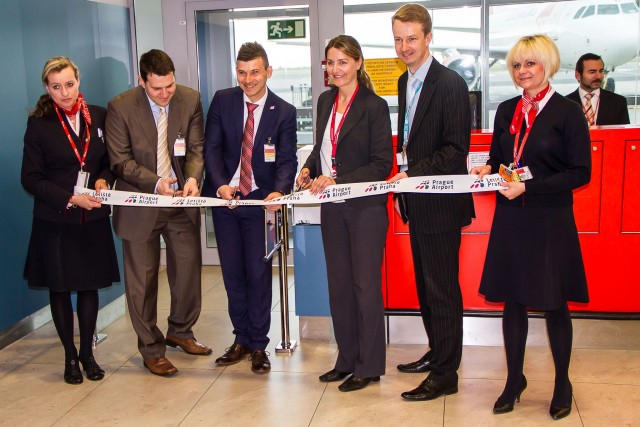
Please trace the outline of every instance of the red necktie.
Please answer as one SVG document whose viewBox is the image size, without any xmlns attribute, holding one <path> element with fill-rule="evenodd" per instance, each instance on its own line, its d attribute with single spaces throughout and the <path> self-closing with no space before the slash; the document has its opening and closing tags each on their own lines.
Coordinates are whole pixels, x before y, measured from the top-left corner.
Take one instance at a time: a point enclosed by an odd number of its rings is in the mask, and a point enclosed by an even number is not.
<svg viewBox="0 0 640 427">
<path fill-rule="evenodd" d="M 241 166 L 239 188 L 241 193 L 245 196 L 251 192 L 252 188 L 252 168 L 251 163 L 252 157 L 254 130 L 254 117 L 253 112 L 259 105 L 246 102 L 248 110 L 248 114 L 243 134 L 241 154 Z"/>
</svg>

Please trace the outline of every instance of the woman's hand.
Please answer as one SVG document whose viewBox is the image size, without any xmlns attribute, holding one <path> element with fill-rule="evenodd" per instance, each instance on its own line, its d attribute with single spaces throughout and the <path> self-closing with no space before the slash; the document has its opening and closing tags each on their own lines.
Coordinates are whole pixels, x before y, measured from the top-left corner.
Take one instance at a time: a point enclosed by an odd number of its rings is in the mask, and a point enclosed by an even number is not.
<svg viewBox="0 0 640 427">
<path fill-rule="evenodd" d="M 472 168 L 469 173 L 472 175 L 478 175 L 478 180 L 482 180 L 484 176 L 491 173 L 491 166 L 489 165 L 483 165 L 485 166 L 480 166 Z"/>
<path fill-rule="evenodd" d="M 328 176 L 320 175 L 312 182 L 309 188 L 311 194 L 316 195 L 322 192 L 327 187 L 331 185 L 335 185 L 336 183 L 334 179 Z"/>
<path fill-rule="evenodd" d="M 508 182 L 504 181 L 499 184 L 505 187 L 509 188 L 498 190 L 502 195 L 506 197 L 510 200 L 512 200 L 522 194 L 526 191 L 525 184 L 524 182 Z"/>
<path fill-rule="evenodd" d="M 91 210 L 95 208 L 101 208 L 101 200 L 98 198 L 83 194 L 74 195 L 71 197 L 70 201 L 73 205 L 78 206 L 82 208 L 87 210 Z"/>
<path fill-rule="evenodd" d="M 296 179 L 296 184 L 300 190 L 302 190 L 306 189 L 310 186 L 312 182 L 310 176 L 310 170 L 307 168 L 302 168 L 297 178 Z"/>
<path fill-rule="evenodd" d="M 400 172 L 395 175 L 388 180 L 387 181 L 388 183 L 392 183 L 398 181 L 398 180 L 408 178 L 408 174 L 407 176 L 406 172 Z"/>
<path fill-rule="evenodd" d="M 101 178 L 95 181 L 95 189 L 97 194 L 99 194 L 101 190 L 108 190 L 109 188 L 108 182 L 105 179 Z"/>
</svg>

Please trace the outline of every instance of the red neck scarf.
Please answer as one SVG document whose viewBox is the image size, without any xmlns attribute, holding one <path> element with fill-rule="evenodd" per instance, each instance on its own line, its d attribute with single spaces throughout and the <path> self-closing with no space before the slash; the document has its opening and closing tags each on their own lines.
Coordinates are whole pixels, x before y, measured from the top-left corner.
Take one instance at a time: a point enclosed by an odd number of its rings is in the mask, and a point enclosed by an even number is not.
<svg viewBox="0 0 640 427">
<path fill-rule="evenodd" d="M 527 134 L 533 123 L 539 109 L 539 101 L 543 99 L 550 89 L 552 87 L 548 84 L 546 88 L 545 88 L 533 97 L 528 96 L 524 90 L 523 93 L 522 98 L 518 101 L 510 127 L 510 133 L 515 134 L 520 131 L 525 115 L 528 115 Z"/>
<path fill-rule="evenodd" d="M 69 110 L 65 109 L 54 102 L 54 105 L 58 108 L 64 111 L 67 116 L 72 116 L 76 115 L 79 110 L 84 118 L 87 125 L 91 127 L 91 119 L 89 111 L 88 106 L 81 93 L 79 93 L 78 98 L 75 104 Z"/>
</svg>

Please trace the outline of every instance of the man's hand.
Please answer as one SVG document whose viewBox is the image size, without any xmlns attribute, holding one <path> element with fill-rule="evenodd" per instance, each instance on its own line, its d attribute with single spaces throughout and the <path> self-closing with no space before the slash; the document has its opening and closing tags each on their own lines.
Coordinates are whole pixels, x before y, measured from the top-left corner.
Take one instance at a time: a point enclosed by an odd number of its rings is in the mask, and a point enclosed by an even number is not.
<svg viewBox="0 0 640 427">
<path fill-rule="evenodd" d="M 311 184 L 312 182 L 310 176 L 310 172 L 308 168 L 302 168 L 296 180 L 296 184 L 299 188 L 301 190 L 307 189 Z"/>
<path fill-rule="evenodd" d="M 225 200 L 231 200 L 235 198 L 237 201 L 239 198 L 239 196 L 236 196 L 237 188 L 232 186 L 226 185 L 220 186 L 217 192 L 220 197 L 221 198 Z M 228 206 L 229 209 L 234 209 L 238 206 Z"/>
<path fill-rule="evenodd" d="M 269 194 L 264 200 L 264 202 L 267 202 L 275 198 L 283 196 L 284 195 L 277 191 Z M 276 211 L 278 210 L 283 206 L 280 204 L 276 205 L 266 205 L 265 208 L 271 211 Z"/>
<path fill-rule="evenodd" d="M 194 196 L 192 197 L 197 197 L 200 195 L 200 191 L 197 182 L 195 178 L 189 178 L 186 182 L 182 191 L 182 196 L 185 197 Z"/>
<path fill-rule="evenodd" d="M 388 180 L 387 181 L 388 183 L 392 183 L 397 181 L 401 179 L 408 178 L 408 175 L 404 172 L 400 172 L 395 175 Z"/>
<path fill-rule="evenodd" d="M 109 186 L 106 180 L 102 178 L 99 179 L 95 181 L 95 189 L 97 194 L 99 194 L 101 190 L 108 190 L 109 188 Z"/>
<path fill-rule="evenodd" d="M 173 196 L 175 195 L 174 190 L 171 186 L 178 180 L 175 178 L 163 178 L 158 182 L 156 190 L 158 194 L 168 196 Z"/>
</svg>

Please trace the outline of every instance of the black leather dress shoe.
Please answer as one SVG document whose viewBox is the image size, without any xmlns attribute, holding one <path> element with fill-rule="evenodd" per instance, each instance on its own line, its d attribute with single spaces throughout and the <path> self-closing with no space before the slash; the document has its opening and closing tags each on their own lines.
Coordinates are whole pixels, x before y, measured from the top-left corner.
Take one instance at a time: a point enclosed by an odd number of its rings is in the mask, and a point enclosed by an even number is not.
<svg viewBox="0 0 640 427">
<path fill-rule="evenodd" d="M 251 370 L 255 373 L 261 374 L 268 373 L 271 369 L 271 364 L 266 351 L 264 350 L 254 350 L 251 355 Z"/>
<path fill-rule="evenodd" d="M 549 413 L 552 418 L 552 419 L 557 420 L 567 417 L 571 412 L 571 406 L 567 407 L 559 407 L 555 406 L 552 404 L 549 409 Z"/>
<path fill-rule="evenodd" d="M 421 401 L 432 400 L 440 396 L 454 394 L 458 392 L 457 382 L 449 384 L 436 382 L 434 379 L 427 378 L 416 388 L 407 392 L 403 392 L 401 395 L 404 399 L 414 401 Z"/>
<path fill-rule="evenodd" d="M 430 371 L 430 361 L 427 353 L 423 357 L 416 361 L 404 364 L 397 365 L 398 371 L 405 373 L 424 373 Z"/>
<path fill-rule="evenodd" d="M 92 356 L 87 359 L 82 361 L 82 367 L 86 374 L 87 378 L 92 381 L 98 381 L 104 379 L 105 371 L 98 365 L 93 356 Z"/>
<path fill-rule="evenodd" d="M 514 408 L 514 401 L 503 403 L 498 399 L 495 403 L 493 409 L 493 414 L 502 414 L 512 412 Z M 515 401 L 520 402 L 520 398 L 522 393 L 527 387 L 527 382 L 526 377 L 522 374 L 522 381 L 518 392 L 515 398 Z"/>
<path fill-rule="evenodd" d="M 344 372 L 342 372 L 336 369 L 332 369 L 319 377 L 320 382 L 333 382 L 342 380 L 346 377 L 352 373 Z"/>
<path fill-rule="evenodd" d="M 353 375 L 348 378 L 348 379 L 338 386 L 338 389 L 343 392 L 347 392 L 359 390 L 364 388 L 368 385 L 373 382 L 380 382 L 380 377 L 378 376 L 376 377 L 360 378 Z"/>
<path fill-rule="evenodd" d="M 80 384 L 84 381 L 83 380 L 82 372 L 80 371 L 79 362 L 76 358 L 65 362 L 64 380 L 66 383 L 75 385 Z"/>
<path fill-rule="evenodd" d="M 251 353 L 250 349 L 242 344 L 234 343 L 231 347 L 227 349 L 224 355 L 216 359 L 215 363 L 219 365 L 231 365 L 237 363 L 245 357 L 246 355 Z"/>
</svg>

